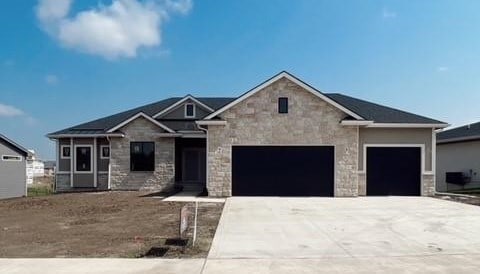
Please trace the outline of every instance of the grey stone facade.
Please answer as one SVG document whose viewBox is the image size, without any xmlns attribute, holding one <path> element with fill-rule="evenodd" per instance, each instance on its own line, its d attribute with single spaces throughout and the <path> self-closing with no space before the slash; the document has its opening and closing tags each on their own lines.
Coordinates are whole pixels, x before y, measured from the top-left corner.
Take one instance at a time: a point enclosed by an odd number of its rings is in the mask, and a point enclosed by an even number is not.
<svg viewBox="0 0 480 274">
<path fill-rule="evenodd" d="M 208 133 L 208 182 L 207 187 L 210 196 L 231 196 L 231 145 L 245 144 L 254 145 L 335 145 L 335 196 L 342 197 L 358 196 L 357 175 L 357 161 L 358 157 L 357 128 L 340 126 L 339 122 L 346 117 L 346 114 L 290 81 L 283 78 L 220 114 L 221 118 L 227 122 L 227 126 L 209 126 Z M 289 97 L 289 114 L 278 114 L 277 106 L 279 97 Z"/>
<path fill-rule="evenodd" d="M 422 191 L 421 195 L 424 196 L 433 196 L 435 193 L 435 175 L 433 174 L 423 174 L 422 177 Z"/>
<path fill-rule="evenodd" d="M 120 129 L 125 134 L 125 138 L 111 138 L 111 145 L 110 159 L 111 169 L 111 190 L 138 190 L 167 191 L 174 187 L 174 168 L 175 142 L 174 138 L 164 138 L 158 137 L 158 133 L 165 132 L 156 125 L 142 117 L 140 117 Z M 144 142 L 155 142 L 155 171 L 151 172 L 130 171 L 130 142 Z"/>
</svg>

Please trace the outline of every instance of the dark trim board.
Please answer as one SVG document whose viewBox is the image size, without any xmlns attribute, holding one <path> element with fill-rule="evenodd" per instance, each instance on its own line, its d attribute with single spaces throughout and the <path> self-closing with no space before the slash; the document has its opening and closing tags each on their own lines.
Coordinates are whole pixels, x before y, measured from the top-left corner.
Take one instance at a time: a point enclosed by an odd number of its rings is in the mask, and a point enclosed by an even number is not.
<svg viewBox="0 0 480 274">
<path fill-rule="evenodd" d="M 367 168 L 366 173 L 367 196 L 384 196 L 388 195 L 403 196 L 419 196 L 421 193 L 421 147 L 367 147 Z"/>
<path fill-rule="evenodd" d="M 334 146 L 232 146 L 232 196 L 334 196 Z"/>
</svg>

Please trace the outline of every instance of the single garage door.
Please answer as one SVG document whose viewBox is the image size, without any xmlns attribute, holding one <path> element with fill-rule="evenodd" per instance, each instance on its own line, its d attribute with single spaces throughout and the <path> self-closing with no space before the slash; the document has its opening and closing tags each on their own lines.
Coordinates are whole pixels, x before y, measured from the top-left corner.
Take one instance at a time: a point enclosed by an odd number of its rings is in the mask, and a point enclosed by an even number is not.
<svg viewBox="0 0 480 274">
<path fill-rule="evenodd" d="M 387 195 L 410 196 L 416 196 L 420 195 L 421 183 L 421 147 L 367 147 L 367 195 Z"/>
<path fill-rule="evenodd" d="M 334 196 L 334 146 L 232 146 L 232 195 L 237 196 Z"/>
</svg>

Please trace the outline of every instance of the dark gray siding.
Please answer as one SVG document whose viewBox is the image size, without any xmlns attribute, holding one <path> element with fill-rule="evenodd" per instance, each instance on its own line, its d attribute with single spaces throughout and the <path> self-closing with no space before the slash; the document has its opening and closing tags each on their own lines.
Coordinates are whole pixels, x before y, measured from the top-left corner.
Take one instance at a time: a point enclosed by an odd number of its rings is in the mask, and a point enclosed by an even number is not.
<svg viewBox="0 0 480 274">
<path fill-rule="evenodd" d="M 98 168 L 98 172 L 106 172 L 108 171 L 109 159 L 101 159 L 101 155 L 102 151 L 101 150 L 101 146 L 109 146 L 108 140 L 105 138 L 98 138 L 97 141 L 97 158 Z"/>
<path fill-rule="evenodd" d="M 59 139 L 58 144 L 59 142 L 58 153 L 59 153 L 58 158 L 58 171 L 61 172 L 69 172 L 71 167 L 70 164 L 70 159 L 62 159 L 61 156 L 62 150 L 61 152 L 61 147 L 64 146 L 70 146 L 70 139 L 66 138 L 67 139 Z M 71 148 L 71 151 L 73 151 L 73 148 Z"/>
<path fill-rule="evenodd" d="M 13 149 L 8 145 L 0 140 L 0 199 L 16 197 L 26 196 L 26 164 L 25 157 L 17 151 Z M 22 161 L 2 161 L 2 155 L 7 155 L 18 156 L 22 157 Z"/>
</svg>

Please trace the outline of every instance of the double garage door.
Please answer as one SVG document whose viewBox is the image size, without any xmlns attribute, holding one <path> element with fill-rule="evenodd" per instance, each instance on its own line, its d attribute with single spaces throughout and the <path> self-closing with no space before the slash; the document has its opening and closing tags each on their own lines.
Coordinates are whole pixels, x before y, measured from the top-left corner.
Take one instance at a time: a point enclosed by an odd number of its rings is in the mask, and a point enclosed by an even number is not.
<svg viewBox="0 0 480 274">
<path fill-rule="evenodd" d="M 335 151 L 333 146 L 232 146 L 232 196 L 334 196 Z M 367 152 L 367 195 L 420 195 L 420 148 L 380 148 L 368 147 Z"/>
</svg>

